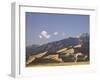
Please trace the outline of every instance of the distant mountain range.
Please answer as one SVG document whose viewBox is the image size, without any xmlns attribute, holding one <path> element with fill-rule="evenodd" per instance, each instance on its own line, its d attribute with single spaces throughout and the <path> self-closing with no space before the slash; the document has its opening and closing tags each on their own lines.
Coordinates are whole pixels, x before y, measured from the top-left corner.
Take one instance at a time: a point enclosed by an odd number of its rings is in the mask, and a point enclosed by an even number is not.
<svg viewBox="0 0 100 80">
<path fill-rule="evenodd" d="M 71 37 L 67 38 L 57 41 L 51 42 L 46 44 L 40 45 L 34 45 L 26 47 L 26 62 L 27 66 L 29 64 L 47 63 L 51 62 L 49 63 L 54 62 L 65 62 L 76 61 L 74 60 L 79 61 L 89 61 L 89 34 L 87 33 L 83 33 L 77 37 Z"/>
</svg>

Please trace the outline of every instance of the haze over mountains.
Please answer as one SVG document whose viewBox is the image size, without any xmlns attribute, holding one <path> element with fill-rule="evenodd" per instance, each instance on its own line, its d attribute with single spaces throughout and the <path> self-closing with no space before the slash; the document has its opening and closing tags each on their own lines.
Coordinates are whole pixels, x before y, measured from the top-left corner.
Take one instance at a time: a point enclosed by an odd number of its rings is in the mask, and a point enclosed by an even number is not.
<svg viewBox="0 0 100 80">
<path fill-rule="evenodd" d="M 32 64 L 47 63 L 55 63 L 68 62 L 72 62 L 85 61 L 89 61 L 89 34 L 87 33 L 82 33 L 82 34 L 76 37 L 71 37 L 63 39 L 58 41 L 54 41 L 46 44 L 41 45 L 35 44 L 31 46 L 26 47 L 26 65 Z"/>
</svg>

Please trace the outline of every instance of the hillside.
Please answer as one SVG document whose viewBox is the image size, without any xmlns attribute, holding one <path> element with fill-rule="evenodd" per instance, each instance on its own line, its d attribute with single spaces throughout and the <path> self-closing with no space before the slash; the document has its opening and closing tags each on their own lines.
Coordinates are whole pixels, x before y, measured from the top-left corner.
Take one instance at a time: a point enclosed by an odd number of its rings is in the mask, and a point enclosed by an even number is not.
<svg viewBox="0 0 100 80">
<path fill-rule="evenodd" d="M 57 63 L 70 62 L 74 62 L 85 61 L 89 61 L 89 35 L 86 33 L 81 34 L 79 37 L 71 37 L 57 41 L 52 42 L 39 46 L 33 46 L 29 48 L 27 46 L 26 53 L 26 65 L 33 64 L 37 64 L 44 63 L 42 64 L 49 63 Z"/>
</svg>

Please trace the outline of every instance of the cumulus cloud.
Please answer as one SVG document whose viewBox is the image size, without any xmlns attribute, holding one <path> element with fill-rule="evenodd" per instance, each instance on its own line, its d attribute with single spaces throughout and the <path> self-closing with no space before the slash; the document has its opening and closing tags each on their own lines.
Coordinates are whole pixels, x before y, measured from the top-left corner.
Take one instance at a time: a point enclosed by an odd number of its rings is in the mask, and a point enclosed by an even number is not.
<svg viewBox="0 0 100 80">
<path fill-rule="evenodd" d="M 42 38 L 41 34 L 40 36 L 39 34 L 39 38 Z"/>
<path fill-rule="evenodd" d="M 47 31 L 42 31 L 40 34 L 41 39 L 43 37 L 47 39 L 51 37 L 50 36 Z"/>
<path fill-rule="evenodd" d="M 54 35 L 58 35 L 58 32 L 54 32 Z"/>
<path fill-rule="evenodd" d="M 49 35 L 47 36 L 46 37 L 46 38 L 50 38 L 52 36 Z"/>
</svg>

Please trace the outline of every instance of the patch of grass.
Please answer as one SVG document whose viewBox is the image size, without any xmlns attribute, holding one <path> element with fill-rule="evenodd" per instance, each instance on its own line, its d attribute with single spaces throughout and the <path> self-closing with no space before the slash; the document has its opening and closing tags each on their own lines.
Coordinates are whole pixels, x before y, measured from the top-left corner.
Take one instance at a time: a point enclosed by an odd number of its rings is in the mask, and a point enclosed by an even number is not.
<svg viewBox="0 0 100 80">
<path fill-rule="evenodd" d="M 59 63 L 48 63 L 42 64 L 44 63 L 38 64 L 31 64 L 25 66 L 27 67 L 39 67 L 52 66 L 64 66 L 77 65 L 83 65 L 90 64 L 90 62 L 89 61 L 85 61 L 83 62 L 75 62 L 77 63 L 73 62 L 69 62 Z"/>
</svg>

